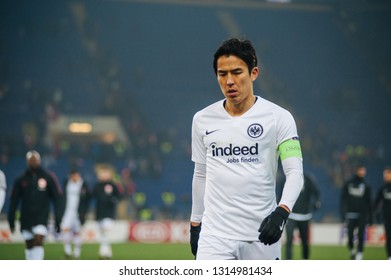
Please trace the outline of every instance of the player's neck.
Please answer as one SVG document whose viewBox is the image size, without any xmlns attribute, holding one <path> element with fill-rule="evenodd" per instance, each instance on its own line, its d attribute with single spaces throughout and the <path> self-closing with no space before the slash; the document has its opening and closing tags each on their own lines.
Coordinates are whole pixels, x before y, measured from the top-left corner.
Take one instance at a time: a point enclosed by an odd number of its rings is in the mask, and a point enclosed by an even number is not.
<svg viewBox="0 0 391 280">
<path fill-rule="evenodd" d="M 231 102 L 229 100 L 225 100 L 224 103 L 224 107 L 228 114 L 234 117 L 240 116 L 247 112 L 256 102 L 257 101 L 257 97 L 253 95 L 239 103 Z"/>
</svg>

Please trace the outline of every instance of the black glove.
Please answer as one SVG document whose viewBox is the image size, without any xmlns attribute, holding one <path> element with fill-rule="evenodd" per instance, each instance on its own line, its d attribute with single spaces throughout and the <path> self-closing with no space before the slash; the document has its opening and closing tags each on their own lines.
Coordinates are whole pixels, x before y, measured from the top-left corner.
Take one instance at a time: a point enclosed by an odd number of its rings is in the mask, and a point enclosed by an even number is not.
<svg viewBox="0 0 391 280">
<path fill-rule="evenodd" d="M 14 234 L 15 230 L 15 225 L 13 224 L 11 224 L 9 225 L 11 234 Z"/>
<path fill-rule="evenodd" d="M 258 232 L 260 232 L 259 236 L 259 240 L 266 245 L 271 245 L 275 243 L 280 239 L 289 214 L 285 209 L 281 207 L 277 207 L 270 215 L 265 218 L 259 228 Z"/>
<path fill-rule="evenodd" d="M 321 202 L 320 201 L 316 201 L 313 206 L 313 208 L 315 211 L 320 209 L 321 207 Z"/>
<path fill-rule="evenodd" d="M 60 233 L 61 231 L 61 226 L 59 222 L 56 222 L 55 225 L 55 231 L 56 233 Z"/>
<path fill-rule="evenodd" d="M 201 224 L 198 226 L 192 226 L 191 224 L 190 231 L 190 242 L 191 250 L 193 255 L 196 256 L 198 248 L 198 244 L 199 236 L 201 229 Z"/>
</svg>

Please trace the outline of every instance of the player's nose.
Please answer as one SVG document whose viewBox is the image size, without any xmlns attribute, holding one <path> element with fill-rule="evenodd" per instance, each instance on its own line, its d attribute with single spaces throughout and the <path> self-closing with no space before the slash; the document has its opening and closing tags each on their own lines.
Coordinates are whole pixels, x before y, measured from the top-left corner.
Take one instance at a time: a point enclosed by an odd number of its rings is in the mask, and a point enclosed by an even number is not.
<svg viewBox="0 0 391 280">
<path fill-rule="evenodd" d="M 228 75 L 226 83 L 228 86 L 232 86 L 234 83 L 234 78 L 233 80 L 232 76 Z"/>
</svg>

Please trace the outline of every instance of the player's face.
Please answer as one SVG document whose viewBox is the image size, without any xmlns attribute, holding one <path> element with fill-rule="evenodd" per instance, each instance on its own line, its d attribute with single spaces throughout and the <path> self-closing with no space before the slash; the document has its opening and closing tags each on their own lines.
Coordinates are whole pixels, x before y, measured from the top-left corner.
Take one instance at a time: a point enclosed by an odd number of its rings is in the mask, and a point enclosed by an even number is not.
<svg viewBox="0 0 391 280">
<path fill-rule="evenodd" d="M 28 163 L 29 168 L 34 169 L 38 168 L 40 166 L 40 162 L 41 163 L 39 158 L 34 155 L 29 158 L 27 163 Z"/>
<path fill-rule="evenodd" d="M 258 74 L 258 68 L 254 67 L 250 73 L 249 73 L 247 64 L 242 60 L 236 56 L 232 55 L 228 56 L 221 56 L 217 61 L 217 76 L 218 82 L 222 91 L 228 102 L 235 104 L 239 104 L 253 96 L 253 81 L 257 78 Z"/>
<path fill-rule="evenodd" d="M 356 173 L 359 177 L 363 178 L 367 175 L 366 174 L 367 171 L 365 167 L 361 167 L 357 169 Z"/>
<path fill-rule="evenodd" d="M 71 180 L 75 182 L 79 180 L 80 176 L 80 174 L 78 173 L 72 173 L 70 176 Z"/>
<path fill-rule="evenodd" d="M 387 183 L 391 183 L 391 170 L 387 169 L 388 170 L 384 170 L 383 175 L 384 181 Z"/>
</svg>

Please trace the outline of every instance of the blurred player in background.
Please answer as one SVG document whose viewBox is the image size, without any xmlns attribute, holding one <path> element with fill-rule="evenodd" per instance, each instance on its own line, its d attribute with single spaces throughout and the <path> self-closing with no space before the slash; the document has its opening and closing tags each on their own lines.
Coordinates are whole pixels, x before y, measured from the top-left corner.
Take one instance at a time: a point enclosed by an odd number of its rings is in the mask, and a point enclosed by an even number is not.
<svg viewBox="0 0 391 280">
<path fill-rule="evenodd" d="M 391 166 L 387 166 L 383 172 L 383 180 L 384 182 L 378 191 L 376 195 L 374 204 L 376 211 L 381 211 L 381 215 L 385 231 L 386 239 L 385 246 L 388 260 L 391 260 Z"/>
<path fill-rule="evenodd" d="M 55 228 L 58 233 L 60 231 L 62 191 L 55 174 L 42 168 L 40 154 L 36 151 L 32 150 L 26 154 L 27 168 L 23 175 L 17 178 L 14 182 L 10 197 L 10 205 L 8 213 L 8 220 L 11 232 L 13 233 L 15 229 L 15 221 L 16 211 L 21 207 L 20 221 L 21 225 L 21 232 L 26 244 L 25 256 L 27 260 L 40 260 L 44 259 L 44 240 L 48 232 L 47 226 L 48 222 L 51 203 L 54 207 L 55 221 Z"/>
<path fill-rule="evenodd" d="M 100 238 L 99 258 L 103 259 L 112 259 L 112 250 L 108 235 L 112 227 L 114 220 L 116 216 L 117 204 L 121 197 L 119 190 L 117 186 L 113 181 L 113 172 L 107 167 L 103 167 L 98 169 L 97 173 L 98 175 L 98 181 L 95 185 L 93 191 L 93 197 L 96 203 L 95 208 L 95 217 L 99 224 Z"/>
<path fill-rule="evenodd" d="M 316 183 L 314 178 L 308 174 L 304 174 L 304 184 L 299 196 L 289 216 L 286 227 L 286 259 L 291 260 L 292 256 L 293 238 L 295 229 L 299 230 L 302 248 L 302 259 L 309 259 L 310 253 L 309 236 L 310 222 L 312 218 L 312 211 L 317 210 L 321 207 L 320 191 Z"/>
<path fill-rule="evenodd" d="M 256 53 L 250 41 L 233 38 L 224 42 L 217 50 L 214 56 L 213 66 L 221 90 L 225 98 L 196 113 L 192 125 L 192 160 L 195 164 L 192 187 L 192 207 L 190 233 L 190 241 L 192 252 L 197 259 L 281 259 L 281 237 L 285 223 L 303 185 L 303 171 L 301 150 L 295 122 L 290 112 L 277 105 L 253 94 L 253 84 L 259 74 Z M 286 180 L 281 200 L 276 204 L 276 176 L 280 156 Z"/>
<path fill-rule="evenodd" d="M 6 195 L 6 191 L 7 187 L 6 178 L 4 173 L 1 169 L 0 172 L 0 214 L 5 203 Z"/>
<path fill-rule="evenodd" d="M 81 174 L 75 169 L 70 170 L 69 178 L 64 183 L 64 212 L 61 223 L 62 241 L 63 239 L 65 256 L 67 259 L 74 258 L 80 258 L 82 238 L 81 235 L 82 226 L 85 221 L 85 217 L 88 209 L 90 197 L 88 186 L 81 176 Z"/>
<path fill-rule="evenodd" d="M 362 260 L 365 242 L 365 235 L 366 225 L 372 223 L 372 210 L 371 203 L 372 205 L 371 188 L 365 179 L 367 171 L 366 167 L 363 165 L 357 165 L 355 168 L 354 175 L 350 179 L 346 181 L 342 189 L 340 199 L 340 205 L 341 219 L 347 225 L 348 243 L 347 245 L 350 252 L 351 259 Z M 357 249 L 355 245 L 355 236 L 357 236 Z"/>
</svg>

